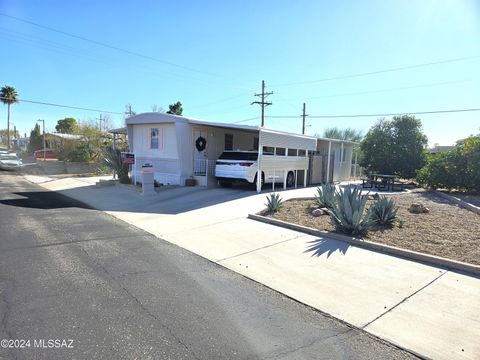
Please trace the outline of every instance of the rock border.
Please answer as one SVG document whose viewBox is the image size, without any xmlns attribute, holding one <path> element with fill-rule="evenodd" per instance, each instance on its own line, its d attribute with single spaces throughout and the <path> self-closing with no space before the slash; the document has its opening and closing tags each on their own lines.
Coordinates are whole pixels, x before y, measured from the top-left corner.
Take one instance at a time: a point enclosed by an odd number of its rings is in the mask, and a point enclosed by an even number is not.
<svg viewBox="0 0 480 360">
<path fill-rule="evenodd" d="M 445 193 L 440 191 L 435 190 L 434 193 L 440 197 L 441 197 L 454 203 L 457 204 L 462 207 L 475 213 L 480 214 L 480 207 L 478 207 L 461 199 Z"/>
<path fill-rule="evenodd" d="M 247 218 L 254 220 L 309 234 L 315 236 L 326 237 L 345 242 L 351 245 L 388 254 L 407 259 L 450 270 L 458 271 L 476 276 L 480 276 L 480 266 L 427 254 L 404 249 L 383 244 L 360 239 L 341 234 L 325 231 L 315 229 L 256 214 L 249 214 Z"/>
</svg>

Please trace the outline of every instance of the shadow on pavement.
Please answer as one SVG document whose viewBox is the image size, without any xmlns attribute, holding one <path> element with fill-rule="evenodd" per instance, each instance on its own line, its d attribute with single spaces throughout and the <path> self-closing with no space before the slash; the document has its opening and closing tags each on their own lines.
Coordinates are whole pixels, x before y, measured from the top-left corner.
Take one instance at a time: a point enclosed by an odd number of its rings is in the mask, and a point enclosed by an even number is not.
<svg viewBox="0 0 480 360">
<path fill-rule="evenodd" d="M 151 196 L 142 196 L 141 193 L 126 187 L 117 185 L 101 188 L 90 186 L 61 190 L 61 193 L 69 197 L 81 199 L 93 207 L 103 211 L 136 212 L 140 213 L 161 214 L 174 215 L 204 208 L 220 204 L 224 204 L 235 200 L 251 198 L 258 195 L 257 192 L 243 186 L 227 188 L 214 187 L 210 188 L 197 186 L 193 187 L 188 187 L 182 186 L 163 190 Z M 266 196 L 272 189 L 265 186 L 262 192 L 262 197 Z M 236 209 L 229 209 L 224 211 L 230 211 L 234 212 Z M 232 204 L 232 206 L 238 206 L 238 204 Z"/>
<path fill-rule="evenodd" d="M 319 257 L 325 253 L 327 253 L 327 258 L 332 254 L 337 251 L 344 255 L 347 251 L 350 245 L 344 242 L 331 239 L 316 239 L 308 242 L 308 246 L 304 253 L 312 253 L 311 256 L 315 256 Z"/>
<path fill-rule="evenodd" d="M 38 192 L 14 192 L 13 194 L 23 198 L 0 200 L 0 204 L 11 206 L 29 208 L 46 209 L 44 210 L 63 208 L 74 208 L 93 209 L 93 208 L 79 201 L 70 198 L 55 192 L 43 191 Z"/>
</svg>

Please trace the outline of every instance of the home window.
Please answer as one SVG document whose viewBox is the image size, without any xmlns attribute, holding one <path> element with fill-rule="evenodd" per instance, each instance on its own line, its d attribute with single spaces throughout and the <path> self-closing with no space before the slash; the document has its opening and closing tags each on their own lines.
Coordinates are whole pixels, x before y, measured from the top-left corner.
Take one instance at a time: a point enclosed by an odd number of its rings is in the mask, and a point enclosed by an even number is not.
<svg viewBox="0 0 480 360">
<path fill-rule="evenodd" d="M 258 137 L 254 137 L 253 142 L 253 148 L 254 150 L 258 150 L 259 148 L 259 139 Z"/>
<path fill-rule="evenodd" d="M 158 149 L 159 147 L 159 129 L 157 128 L 151 128 L 150 135 L 150 149 Z"/>
<path fill-rule="evenodd" d="M 233 135 L 231 134 L 225 134 L 225 143 L 224 150 L 233 150 Z"/>
<path fill-rule="evenodd" d="M 307 156 L 306 155 L 306 150 L 298 150 L 298 156 L 303 157 Z"/>
<path fill-rule="evenodd" d="M 283 156 L 285 156 L 286 152 L 286 149 L 284 148 L 277 147 L 276 150 L 276 155 Z"/>
<path fill-rule="evenodd" d="M 262 153 L 265 155 L 274 155 L 274 148 L 272 147 L 268 147 L 264 146 L 263 149 Z"/>
<path fill-rule="evenodd" d="M 297 151 L 297 149 L 293 149 L 289 148 L 288 151 L 288 156 L 297 156 L 298 149 Z"/>
</svg>

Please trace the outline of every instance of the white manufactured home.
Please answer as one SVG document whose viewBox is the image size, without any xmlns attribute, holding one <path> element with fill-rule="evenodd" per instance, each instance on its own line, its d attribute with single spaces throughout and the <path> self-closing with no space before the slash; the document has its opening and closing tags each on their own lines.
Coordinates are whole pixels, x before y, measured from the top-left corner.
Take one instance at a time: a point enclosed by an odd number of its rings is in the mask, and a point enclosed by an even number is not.
<svg viewBox="0 0 480 360">
<path fill-rule="evenodd" d="M 212 122 L 161 113 L 142 113 L 126 119 L 126 124 L 130 151 L 135 154 L 135 165 L 132 170 L 133 177 L 139 178 L 142 165 L 147 164 L 152 165 L 155 179 L 161 183 L 183 185 L 187 179 L 194 178 L 199 185 L 216 185 L 215 172 L 215 164 L 223 151 L 249 151 L 258 152 L 258 164 L 265 183 L 284 182 L 288 173 L 295 174 L 295 184 L 307 185 L 316 183 L 346 180 L 350 178 L 353 143 L 329 139 L 319 139 L 315 137 L 278 131 L 252 126 Z"/>
</svg>

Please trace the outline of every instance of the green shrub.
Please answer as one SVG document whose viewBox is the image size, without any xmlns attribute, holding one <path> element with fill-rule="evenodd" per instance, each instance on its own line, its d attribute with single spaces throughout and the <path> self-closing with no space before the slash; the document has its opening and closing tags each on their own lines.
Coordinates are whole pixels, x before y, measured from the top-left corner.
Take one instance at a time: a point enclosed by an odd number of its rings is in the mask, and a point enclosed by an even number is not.
<svg viewBox="0 0 480 360">
<path fill-rule="evenodd" d="M 280 197 L 280 194 L 276 193 L 273 193 L 267 196 L 267 203 L 265 204 L 267 207 L 268 211 L 274 213 L 279 211 L 283 205 L 283 201 Z"/>
<path fill-rule="evenodd" d="M 453 150 L 443 153 L 438 153 L 429 157 L 425 166 L 417 172 L 416 179 L 422 186 L 435 189 L 437 188 L 454 189 L 465 191 L 480 191 L 480 136 L 470 137 L 457 143 Z"/>
<path fill-rule="evenodd" d="M 127 165 L 122 163 L 121 152 L 117 149 L 108 148 L 103 149 L 103 163 L 113 171 L 115 171 L 119 179 L 120 183 L 128 184 L 130 181 L 128 174 L 129 169 Z"/>
<path fill-rule="evenodd" d="M 365 208 L 367 200 L 367 196 L 363 196 L 361 188 L 354 186 L 349 186 L 344 189 L 340 189 L 335 195 L 335 202 L 330 212 L 331 221 L 336 230 L 351 235 L 356 235 L 360 236 L 365 235 L 374 223 L 370 216 L 370 213 Z"/>
<path fill-rule="evenodd" d="M 73 162 L 88 162 L 92 160 L 90 156 L 90 153 L 88 148 L 86 144 L 82 143 L 79 143 L 74 149 L 73 151 L 69 152 L 65 160 Z"/>
<path fill-rule="evenodd" d="M 367 169 L 369 173 L 394 174 L 406 179 L 410 179 L 414 177 L 417 170 L 423 167 L 425 163 L 425 155 L 424 146 L 428 143 L 427 138 L 423 133 L 421 120 L 411 115 L 404 115 L 400 116 L 394 116 L 392 120 L 388 120 L 382 119 L 372 126 L 360 144 L 360 149 L 362 153 L 362 157 L 360 165 Z"/>
<path fill-rule="evenodd" d="M 105 163 L 101 163 L 97 168 L 95 172 L 96 175 L 99 176 L 106 175 L 110 175 L 112 171 Z"/>
<path fill-rule="evenodd" d="M 386 225 L 391 226 L 397 217 L 397 213 L 398 209 L 394 200 L 390 199 L 385 196 L 382 196 L 372 204 L 369 210 L 371 219 L 377 224 L 382 225 Z"/>
<path fill-rule="evenodd" d="M 317 204 L 318 207 L 323 208 L 332 209 L 334 205 L 335 201 L 335 194 L 336 190 L 335 185 L 333 185 L 329 183 L 325 184 L 324 184 L 319 187 L 317 187 L 317 195 L 315 196 L 315 200 Z"/>
</svg>

